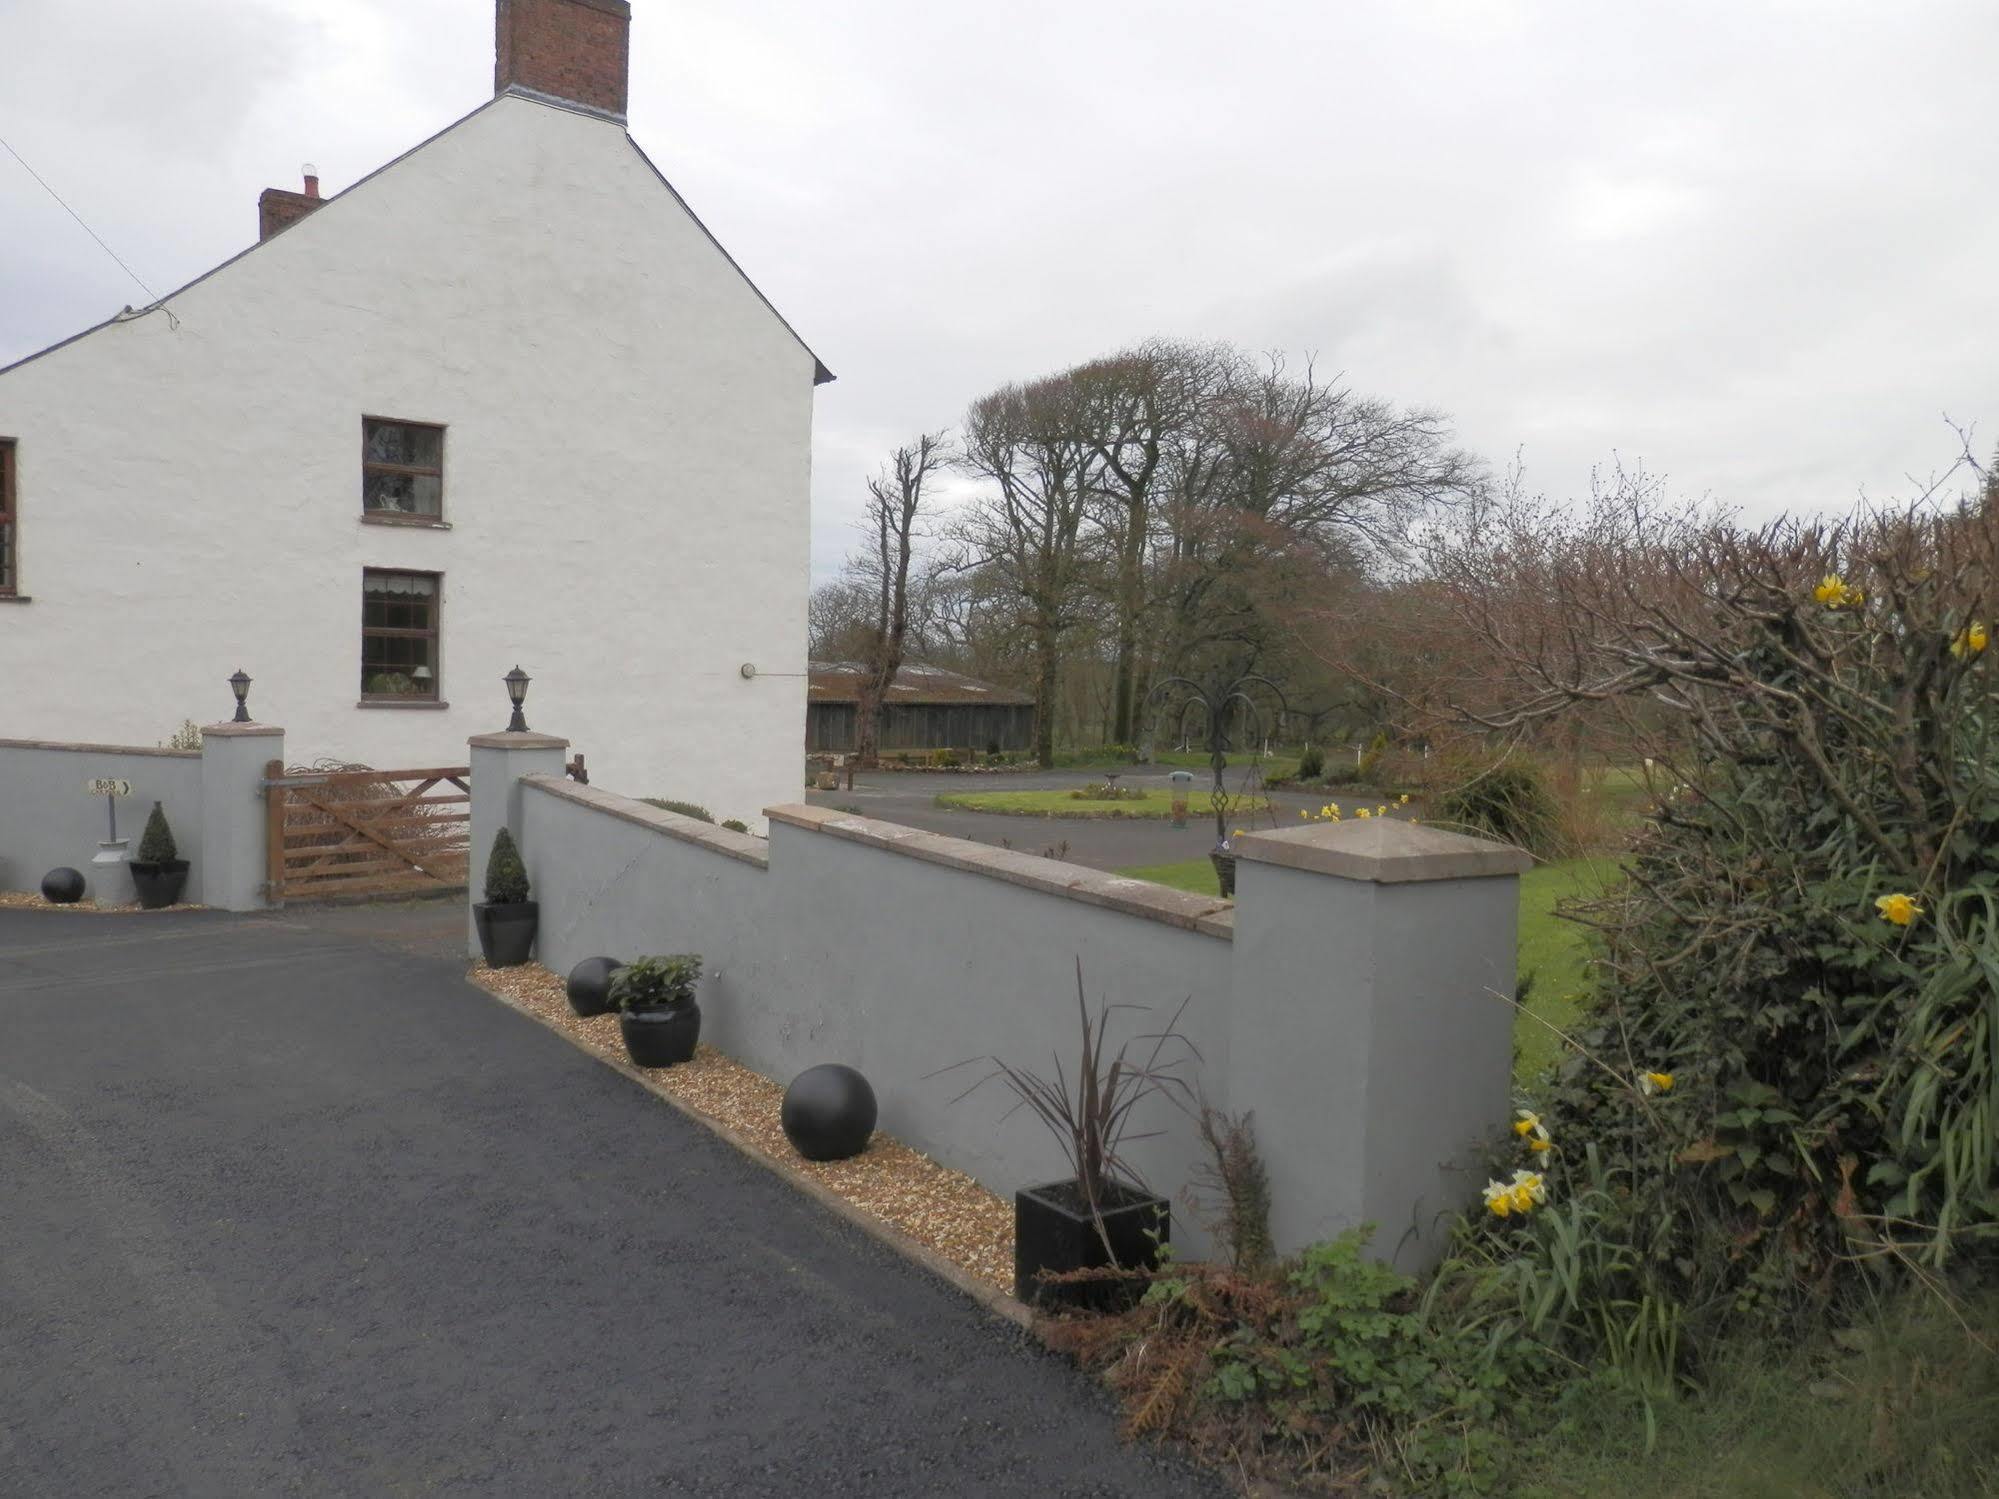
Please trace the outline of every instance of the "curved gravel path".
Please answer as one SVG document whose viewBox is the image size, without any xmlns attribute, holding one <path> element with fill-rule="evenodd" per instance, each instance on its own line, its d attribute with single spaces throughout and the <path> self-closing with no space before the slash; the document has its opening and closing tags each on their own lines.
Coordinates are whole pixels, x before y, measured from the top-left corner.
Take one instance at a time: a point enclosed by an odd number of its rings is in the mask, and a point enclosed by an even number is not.
<svg viewBox="0 0 1999 1499">
<path fill-rule="evenodd" d="M 1090 1382 L 572 1047 L 463 983 L 456 958 L 370 939 L 365 919 L 329 924 L 289 916 L 89 918 L 0 910 L 0 1485 L 8 1495 L 947 1495 L 1197 1495 L 1223 1490 L 1156 1450 L 1120 1445 L 1110 1404 Z"/>
</svg>

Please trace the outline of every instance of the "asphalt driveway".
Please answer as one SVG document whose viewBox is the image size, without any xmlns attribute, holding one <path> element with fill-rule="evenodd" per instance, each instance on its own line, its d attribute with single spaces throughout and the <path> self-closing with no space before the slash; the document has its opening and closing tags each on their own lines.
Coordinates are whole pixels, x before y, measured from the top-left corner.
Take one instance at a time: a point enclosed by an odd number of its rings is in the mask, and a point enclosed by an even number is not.
<svg viewBox="0 0 1999 1499">
<path fill-rule="evenodd" d="M 457 960 L 434 949 L 298 917 L 89 917 L 0 910 L 0 1489 L 11 1496 L 517 1495 L 1196 1495 L 1221 1490 L 1160 1454 L 1119 1444 L 1114 1413 L 1094 1385 L 615 1074 L 463 982 Z"/>
</svg>

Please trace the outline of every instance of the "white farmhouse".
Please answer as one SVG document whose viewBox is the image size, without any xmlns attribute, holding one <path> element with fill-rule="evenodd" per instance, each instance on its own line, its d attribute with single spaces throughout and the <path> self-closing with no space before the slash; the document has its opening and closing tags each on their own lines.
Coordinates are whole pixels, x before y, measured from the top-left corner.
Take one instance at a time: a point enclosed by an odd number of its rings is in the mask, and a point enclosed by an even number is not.
<svg viewBox="0 0 1999 1499">
<path fill-rule="evenodd" d="M 462 762 L 467 737 L 507 725 L 506 673 L 518 663 L 530 674 L 529 724 L 570 737 L 598 782 L 631 794 L 682 797 L 745 820 L 797 794 L 805 703 L 809 445 L 814 384 L 832 378 L 626 133 L 628 0 L 498 0 L 495 98 L 340 194 L 266 192 L 260 243 L 176 292 L 0 371 L 0 737 L 154 744 L 183 723 L 228 717 L 230 673 L 248 671 L 255 718 L 284 726 L 291 760 L 333 757 L 385 768 Z"/>
</svg>

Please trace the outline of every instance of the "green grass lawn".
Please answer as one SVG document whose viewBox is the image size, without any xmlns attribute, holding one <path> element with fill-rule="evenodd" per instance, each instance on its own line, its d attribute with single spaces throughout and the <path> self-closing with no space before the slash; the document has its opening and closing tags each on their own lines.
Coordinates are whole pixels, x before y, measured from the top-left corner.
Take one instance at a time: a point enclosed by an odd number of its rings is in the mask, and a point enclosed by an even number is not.
<svg viewBox="0 0 1999 1499">
<path fill-rule="evenodd" d="M 1555 914 L 1562 899 L 1588 895 L 1602 889 L 1617 868 L 1609 858 L 1583 858 L 1539 864 L 1520 880 L 1519 973 L 1534 976 L 1525 1014 L 1516 1019 L 1516 1084 L 1525 1088 L 1560 1056 L 1561 1042 L 1548 1025 L 1566 1028 L 1574 1021 L 1586 975 L 1586 929 Z M 1118 870 L 1119 874 L 1202 895 L 1219 896 L 1217 876 L 1211 861 L 1201 859 Z"/>
<path fill-rule="evenodd" d="M 1133 762 L 1128 758 L 1093 750 L 1059 751 L 1054 757 L 1058 768 L 1121 771 L 1133 769 Z M 1189 769 L 1211 774 L 1209 753 L 1201 750 L 1165 750 L 1155 752 L 1150 764 L 1171 769 Z M 1296 776 L 1299 761 L 1296 754 L 1274 753 L 1261 760 L 1259 767 L 1265 780 Z M 1255 760 L 1246 752 L 1230 752 L 1227 756 L 1226 775 L 1232 787 Z"/>
<path fill-rule="evenodd" d="M 1167 791 L 1146 790 L 1140 796 L 1106 800 L 1079 799 L 1067 790 L 1039 790 L 944 793 L 934 799 L 939 808 L 1028 817 L 1101 819 L 1106 818 L 1164 819 L 1172 816 L 1172 797 Z M 1188 796 L 1189 819 L 1213 817 L 1211 793 L 1195 791 Z M 1269 806 L 1266 799 L 1243 800 L 1231 809 L 1245 816 L 1262 812 Z"/>
</svg>

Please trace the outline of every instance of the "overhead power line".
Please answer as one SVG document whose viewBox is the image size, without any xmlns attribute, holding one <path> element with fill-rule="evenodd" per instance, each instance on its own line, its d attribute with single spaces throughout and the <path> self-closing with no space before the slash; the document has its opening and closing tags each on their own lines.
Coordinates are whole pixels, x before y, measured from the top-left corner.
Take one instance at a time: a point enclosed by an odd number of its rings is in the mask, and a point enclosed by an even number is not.
<svg viewBox="0 0 1999 1499">
<path fill-rule="evenodd" d="M 150 305 L 159 305 L 162 300 L 81 216 L 35 170 L 5 138 L 0 138 L 0 144 L 36 182 L 146 294 Z M 178 322 L 169 309 L 169 321 Z"/>
</svg>

